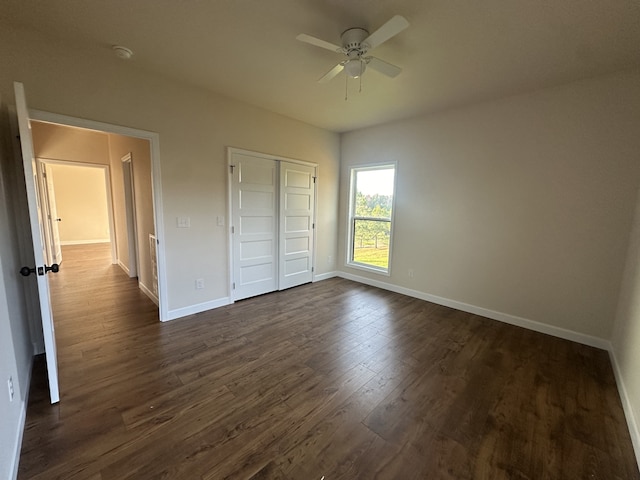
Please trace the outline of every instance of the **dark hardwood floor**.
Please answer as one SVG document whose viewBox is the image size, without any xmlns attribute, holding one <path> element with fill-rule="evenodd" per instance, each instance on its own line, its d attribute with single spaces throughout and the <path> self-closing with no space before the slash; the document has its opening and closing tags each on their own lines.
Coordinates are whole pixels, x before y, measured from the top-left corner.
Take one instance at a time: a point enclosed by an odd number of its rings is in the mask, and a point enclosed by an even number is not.
<svg viewBox="0 0 640 480">
<path fill-rule="evenodd" d="M 109 264 L 109 253 L 104 246 L 65 247 L 63 269 L 51 282 L 59 351 L 61 403 L 50 406 L 43 361 L 35 363 L 19 472 L 19 479 L 284 479 L 309 480 L 366 479 L 640 479 L 607 352 L 341 279 L 333 279 L 247 300 L 195 316 L 161 324 L 155 306 L 118 267 Z"/>
</svg>

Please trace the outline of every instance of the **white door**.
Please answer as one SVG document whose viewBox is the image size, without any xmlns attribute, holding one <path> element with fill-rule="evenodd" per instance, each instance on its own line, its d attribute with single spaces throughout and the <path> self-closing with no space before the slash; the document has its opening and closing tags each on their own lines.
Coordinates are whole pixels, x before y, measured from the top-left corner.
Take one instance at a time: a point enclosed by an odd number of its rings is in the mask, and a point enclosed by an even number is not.
<svg viewBox="0 0 640 480">
<path fill-rule="evenodd" d="M 137 221 L 135 201 L 135 193 L 132 162 L 132 155 L 128 152 L 122 159 L 124 190 L 127 233 L 129 262 L 127 266 L 128 268 L 128 274 L 130 278 L 138 277 L 139 265 L 138 259 L 139 255 L 138 246 Z"/>
<path fill-rule="evenodd" d="M 61 220 L 58 216 L 57 212 L 53 173 L 51 166 L 38 160 L 39 170 L 42 175 L 41 189 L 43 202 L 42 210 L 44 210 L 46 238 L 46 247 L 49 263 L 56 263 L 60 264 L 62 261 L 62 256 L 59 229 L 59 223 Z"/>
<path fill-rule="evenodd" d="M 232 299 L 237 300 L 277 290 L 277 211 L 277 161 L 260 158 L 233 151 L 231 155 L 232 237 L 233 280 Z"/>
<path fill-rule="evenodd" d="M 313 241 L 315 194 L 315 167 L 280 161 L 279 252 L 279 290 L 311 282 L 313 275 Z"/>
<path fill-rule="evenodd" d="M 34 156 L 33 147 L 24 87 L 21 83 L 14 82 L 14 87 L 19 128 L 28 205 L 33 244 L 37 284 L 39 295 L 48 377 L 51 403 L 57 403 L 59 399 L 57 357 L 54 326 L 50 298 L 49 287 L 46 275 L 42 222 L 42 216 L 39 210 L 39 205 L 37 187 L 37 170 Z"/>
</svg>

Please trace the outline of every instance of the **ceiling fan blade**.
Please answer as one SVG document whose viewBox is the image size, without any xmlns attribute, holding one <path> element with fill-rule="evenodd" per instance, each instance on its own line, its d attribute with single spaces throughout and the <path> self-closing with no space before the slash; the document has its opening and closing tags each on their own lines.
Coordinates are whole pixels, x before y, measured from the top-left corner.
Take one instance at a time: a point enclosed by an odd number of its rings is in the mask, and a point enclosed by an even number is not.
<svg viewBox="0 0 640 480">
<path fill-rule="evenodd" d="M 401 68 L 389 63 L 379 59 L 375 57 L 367 57 L 367 65 L 371 68 L 389 77 L 393 78 L 397 76 L 402 70 Z"/>
<path fill-rule="evenodd" d="M 298 40 L 316 46 L 329 50 L 340 53 L 342 51 L 342 47 L 306 34 L 300 34 L 295 38 Z"/>
<path fill-rule="evenodd" d="M 362 43 L 366 43 L 369 47 L 370 50 L 381 44 L 399 33 L 408 27 L 409 25 L 408 21 L 403 17 L 399 15 L 396 15 L 389 20 L 365 39 Z"/>
<path fill-rule="evenodd" d="M 344 64 L 341 62 L 335 66 L 330 70 L 322 77 L 318 80 L 318 83 L 326 83 L 330 81 L 344 69 Z"/>
</svg>

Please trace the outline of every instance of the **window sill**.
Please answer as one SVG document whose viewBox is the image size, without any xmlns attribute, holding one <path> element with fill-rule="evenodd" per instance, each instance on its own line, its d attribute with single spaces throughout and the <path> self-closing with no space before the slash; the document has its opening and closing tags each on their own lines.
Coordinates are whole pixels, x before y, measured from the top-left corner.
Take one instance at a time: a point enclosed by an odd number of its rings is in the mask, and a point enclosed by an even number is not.
<svg viewBox="0 0 640 480">
<path fill-rule="evenodd" d="M 364 264 L 351 262 L 347 262 L 345 265 L 346 267 L 360 270 L 385 276 L 389 277 L 391 275 L 389 269 L 383 269 L 371 266 Z"/>
</svg>

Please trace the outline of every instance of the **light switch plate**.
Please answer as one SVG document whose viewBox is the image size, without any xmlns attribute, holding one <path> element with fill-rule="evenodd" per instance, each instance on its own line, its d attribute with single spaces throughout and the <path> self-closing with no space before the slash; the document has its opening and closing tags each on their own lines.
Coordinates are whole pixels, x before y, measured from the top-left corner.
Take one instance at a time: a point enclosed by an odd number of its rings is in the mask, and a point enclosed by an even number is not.
<svg viewBox="0 0 640 480">
<path fill-rule="evenodd" d="M 190 217 L 177 217 L 176 219 L 176 223 L 178 228 L 189 228 L 190 226 Z"/>
</svg>

